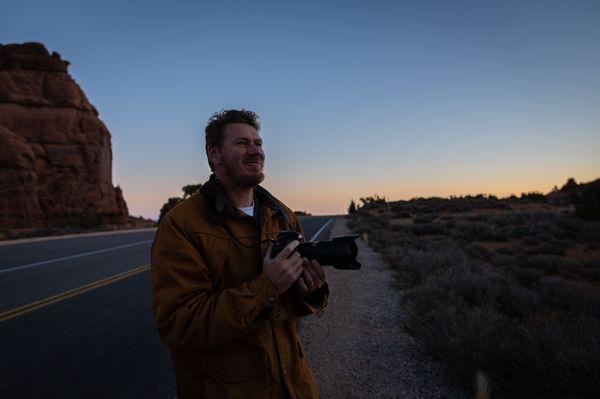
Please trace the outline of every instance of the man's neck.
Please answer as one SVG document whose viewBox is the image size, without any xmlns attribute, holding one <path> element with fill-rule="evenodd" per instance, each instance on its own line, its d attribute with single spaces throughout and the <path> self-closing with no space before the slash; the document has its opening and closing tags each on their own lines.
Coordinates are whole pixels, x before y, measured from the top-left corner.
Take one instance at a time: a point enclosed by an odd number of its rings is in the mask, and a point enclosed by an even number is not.
<svg viewBox="0 0 600 399">
<path fill-rule="evenodd" d="M 248 207 L 252 206 L 253 202 L 253 198 L 254 190 L 252 187 L 248 188 L 242 188 L 232 183 L 229 179 L 218 177 L 230 201 L 234 206 L 238 208 L 243 207 Z"/>
</svg>

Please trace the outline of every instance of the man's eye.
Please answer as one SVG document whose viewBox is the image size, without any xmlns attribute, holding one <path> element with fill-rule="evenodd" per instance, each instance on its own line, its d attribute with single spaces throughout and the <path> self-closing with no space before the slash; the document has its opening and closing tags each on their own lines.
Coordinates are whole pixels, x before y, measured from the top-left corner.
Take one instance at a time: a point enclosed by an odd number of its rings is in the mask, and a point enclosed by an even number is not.
<svg viewBox="0 0 600 399">
<path fill-rule="evenodd" d="M 254 144 L 258 147 L 262 147 L 263 143 L 262 142 L 258 142 Z"/>
</svg>

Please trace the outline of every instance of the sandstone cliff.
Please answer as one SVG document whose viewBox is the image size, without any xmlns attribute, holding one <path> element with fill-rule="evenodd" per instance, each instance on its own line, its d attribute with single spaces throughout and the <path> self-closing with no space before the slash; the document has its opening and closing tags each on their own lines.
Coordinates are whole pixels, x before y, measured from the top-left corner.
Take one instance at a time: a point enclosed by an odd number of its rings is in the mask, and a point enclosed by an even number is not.
<svg viewBox="0 0 600 399">
<path fill-rule="evenodd" d="M 0 45 L 0 228 L 32 228 L 84 224 L 124 224 L 129 213 L 120 188 L 112 186 L 112 155 L 110 134 L 81 89 L 69 75 L 67 69 L 68 63 L 56 53 L 49 54 L 45 47 L 38 43 L 27 43 L 20 45 Z"/>
</svg>

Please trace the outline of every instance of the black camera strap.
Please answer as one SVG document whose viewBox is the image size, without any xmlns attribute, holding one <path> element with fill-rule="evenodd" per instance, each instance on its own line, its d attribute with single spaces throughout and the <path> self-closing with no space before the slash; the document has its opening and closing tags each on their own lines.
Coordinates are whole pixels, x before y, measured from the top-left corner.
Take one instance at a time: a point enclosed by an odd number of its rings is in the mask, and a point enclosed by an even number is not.
<svg viewBox="0 0 600 399">
<path fill-rule="evenodd" d="M 222 221 L 222 226 L 229 236 L 239 245 L 245 248 L 252 248 L 260 245 L 264 243 L 269 242 L 276 243 L 277 241 L 273 239 L 268 239 L 260 241 L 259 239 L 255 239 L 254 242 L 249 245 L 243 243 L 233 234 L 225 223 L 226 222 Z M 260 228 L 258 234 L 260 235 Z"/>
</svg>

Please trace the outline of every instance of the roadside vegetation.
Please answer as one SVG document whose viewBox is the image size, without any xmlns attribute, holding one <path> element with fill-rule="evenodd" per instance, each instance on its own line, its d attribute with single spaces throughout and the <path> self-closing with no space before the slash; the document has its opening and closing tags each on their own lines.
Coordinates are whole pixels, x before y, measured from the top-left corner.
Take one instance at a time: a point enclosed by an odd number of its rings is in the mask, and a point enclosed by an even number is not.
<svg viewBox="0 0 600 399">
<path fill-rule="evenodd" d="M 482 371 L 488 378 L 493 398 L 596 398 L 600 389 L 600 255 L 599 186 L 597 181 L 579 189 L 555 190 L 554 194 L 527 193 L 502 199 L 485 195 L 389 202 L 378 196 L 361 198 L 361 204 L 352 203 L 349 209 L 348 226 L 359 234 L 397 270 L 397 285 L 403 292 L 403 305 L 408 315 L 404 327 L 417 341 L 424 352 L 442 361 L 459 384 L 471 387 L 477 372 Z"/>
</svg>

